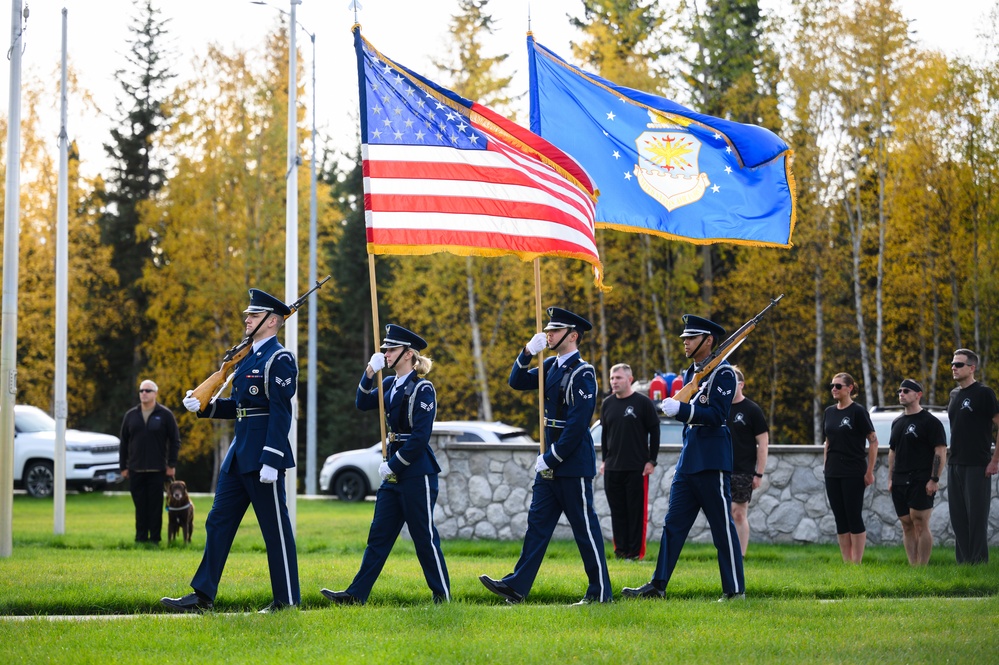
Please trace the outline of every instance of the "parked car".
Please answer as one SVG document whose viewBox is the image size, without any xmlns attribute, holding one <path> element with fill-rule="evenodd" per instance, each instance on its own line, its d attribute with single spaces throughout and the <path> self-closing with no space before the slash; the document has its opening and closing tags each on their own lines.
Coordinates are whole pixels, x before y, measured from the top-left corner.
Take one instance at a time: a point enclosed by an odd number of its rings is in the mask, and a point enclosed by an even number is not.
<svg viewBox="0 0 999 665">
<path fill-rule="evenodd" d="M 879 448 L 888 449 L 892 424 L 896 418 L 903 414 L 903 409 L 900 404 L 882 407 L 872 407 L 870 411 L 871 420 L 878 438 Z M 946 406 L 923 405 L 923 408 L 940 420 L 944 427 L 948 444 L 950 440 L 950 424 Z"/>
<path fill-rule="evenodd" d="M 38 498 L 48 497 L 53 494 L 56 423 L 52 417 L 37 407 L 25 405 L 15 405 L 14 474 L 14 486 L 25 489 L 28 495 Z M 67 429 L 65 434 L 66 446 L 66 488 L 89 490 L 97 489 L 120 480 L 119 469 L 119 437 L 107 434 Z"/>
<path fill-rule="evenodd" d="M 334 494 L 342 501 L 360 501 L 370 495 L 374 495 L 381 483 L 377 470 L 382 460 L 381 441 L 369 447 L 336 453 L 327 457 L 320 473 L 320 490 L 325 493 Z M 537 444 L 525 430 L 499 422 L 471 421 L 439 421 L 434 423 L 431 443 L 443 436 L 450 437 L 459 442 L 496 442 Z"/>
</svg>

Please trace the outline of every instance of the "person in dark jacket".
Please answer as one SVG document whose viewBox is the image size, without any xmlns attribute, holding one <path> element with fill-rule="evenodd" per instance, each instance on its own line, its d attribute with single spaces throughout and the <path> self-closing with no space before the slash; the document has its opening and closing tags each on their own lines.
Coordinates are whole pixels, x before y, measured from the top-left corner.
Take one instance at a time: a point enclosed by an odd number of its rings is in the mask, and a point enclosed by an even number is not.
<svg viewBox="0 0 999 665">
<path fill-rule="evenodd" d="M 380 398 L 375 376 L 385 366 L 395 371 L 395 376 L 384 378 L 382 383 L 385 402 L 385 418 L 390 430 L 388 456 L 378 469 L 383 482 L 377 493 L 374 514 L 360 568 L 350 585 L 343 592 L 322 588 L 321 594 L 336 605 L 352 605 L 365 603 L 404 525 L 408 526 L 416 552 L 434 603 L 450 602 L 450 581 L 433 516 L 439 489 L 438 478 L 441 469 L 430 446 L 430 439 L 437 410 L 435 386 L 424 377 L 432 367 L 432 359 L 420 353 L 426 349 L 427 341 L 399 325 L 389 324 L 381 347 L 385 351 L 373 354 L 359 382 L 355 403 L 357 409 L 367 411 L 378 410 Z"/>
<path fill-rule="evenodd" d="M 550 320 L 543 333 L 537 333 L 518 354 L 511 371 L 508 384 L 515 390 L 527 391 L 539 389 L 539 370 L 544 375 L 545 449 L 535 462 L 536 473 L 522 553 L 512 572 L 499 580 L 482 574 L 479 579 L 485 587 L 511 604 L 520 603 L 530 592 L 560 517 L 564 514 L 572 529 L 588 580 L 586 592 L 577 605 L 612 602 L 612 590 L 606 563 L 603 537 L 593 500 L 593 479 L 596 473 L 595 449 L 589 428 L 595 408 L 597 387 L 594 367 L 582 360 L 578 347 L 584 333 L 593 328 L 589 321 L 565 309 L 550 306 L 547 310 Z M 547 348 L 557 352 L 555 356 L 540 360 L 540 368 L 530 369 L 532 357 Z"/>
<path fill-rule="evenodd" d="M 235 420 L 234 437 L 220 468 L 213 504 L 206 521 L 206 543 L 202 561 L 190 584 L 193 592 L 178 598 L 163 597 L 160 602 L 172 610 L 183 612 L 200 612 L 212 608 L 231 545 L 248 507 L 252 506 L 266 546 L 273 601 L 259 612 L 268 614 L 300 605 L 300 595 L 295 538 L 287 507 L 285 473 L 296 466 L 289 436 L 292 419 L 292 398 L 297 390 L 298 370 L 296 357 L 277 341 L 277 334 L 292 310 L 280 300 L 258 289 L 249 289 L 250 303 L 245 312 L 245 335 L 253 340 L 251 351 L 234 367 L 231 396 L 212 400 L 202 409 L 198 398 L 189 391 L 183 401 L 185 408 L 201 418 Z"/>
<path fill-rule="evenodd" d="M 160 543 L 161 537 L 165 479 L 174 477 L 180 446 L 179 430 L 173 412 L 157 402 L 158 387 L 152 380 L 142 380 L 139 389 L 139 404 L 128 411 L 123 418 L 120 434 L 120 455 L 119 464 L 122 476 L 130 481 L 130 489 L 135 511 L 135 542 Z"/>
</svg>

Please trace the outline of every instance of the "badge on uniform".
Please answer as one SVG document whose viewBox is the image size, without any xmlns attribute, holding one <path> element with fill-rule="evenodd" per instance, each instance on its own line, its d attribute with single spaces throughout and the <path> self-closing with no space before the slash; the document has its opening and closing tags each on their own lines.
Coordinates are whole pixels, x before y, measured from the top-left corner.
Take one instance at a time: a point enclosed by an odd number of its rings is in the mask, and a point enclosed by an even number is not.
<svg viewBox="0 0 999 665">
<path fill-rule="evenodd" d="M 699 397 L 699 402 L 702 404 L 707 404 L 708 400 L 708 399 L 707 395 L 703 394 Z"/>
<path fill-rule="evenodd" d="M 248 391 L 250 395 L 256 395 L 260 392 L 258 386 L 254 385 L 249 387 Z"/>
</svg>

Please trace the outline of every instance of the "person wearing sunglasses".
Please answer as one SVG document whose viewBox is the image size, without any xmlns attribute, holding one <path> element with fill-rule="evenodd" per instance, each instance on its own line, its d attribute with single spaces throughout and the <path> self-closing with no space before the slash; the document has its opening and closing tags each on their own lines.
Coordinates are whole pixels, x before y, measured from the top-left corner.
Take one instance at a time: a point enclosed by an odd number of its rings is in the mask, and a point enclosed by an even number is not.
<svg viewBox="0 0 999 665">
<path fill-rule="evenodd" d="M 861 564 L 866 544 L 866 530 L 862 515 L 865 489 L 874 483 L 874 472 L 877 456 L 878 441 L 870 416 L 865 409 L 852 400 L 857 387 L 852 376 L 846 373 L 838 373 L 833 378 L 829 389 L 837 403 L 827 408 L 824 414 L 824 470 L 827 498 L 835 519 L 838 542 L 844 562 Z"/>
<path fill-rule="evenodd" d="M 987 537 L 991 495 L 991 477 L 999 471 L 999 446 L 994 453 L 990 450 L 993 442 L 993 425 L 999 425 L 999 405 L 994 391 L 976 380 L 975 373 L 980 359 L 975 352 L 963 348 L 955 351 L 951 365 L 953 378 L 958 385 L 951 392 L 948 411 L 951 428 L 951 440 L 948 482 L 948 503 L 951 523 L 955 536 L 956 562 L 974 564 L 987 563 L 989 557 Z"/>
<path fill-rule="evenodd" d="M 939 489 L 940 475 L 947 456 L 946 433 L 940 420 L 922 408 L 920 403 L 923 393 L 922 385 L 908 378 L 901 382 L 897 395 L 905 413 L 893 421 L 890 433 L 888 463 L 888 489 L 903 529 L 903 543 L 910 565 L 927 565 L 934 544 L 929 524 L 935 495 Z"/>
<path fill-rule="evenodd" d="M 120 432 L 119 460 L 121 475 L 130 482 L 130 491 L 135 509 L 135 542 L 159 545 L 161 538 L 165 480 L 174 477 L 179 453 L 180 441 L 179 430 L 173 413 L 157 401 L 158 385 L 147 378 L 141 382 L 138 393 L 139 404 L 124 414 Z"/>
</svg>

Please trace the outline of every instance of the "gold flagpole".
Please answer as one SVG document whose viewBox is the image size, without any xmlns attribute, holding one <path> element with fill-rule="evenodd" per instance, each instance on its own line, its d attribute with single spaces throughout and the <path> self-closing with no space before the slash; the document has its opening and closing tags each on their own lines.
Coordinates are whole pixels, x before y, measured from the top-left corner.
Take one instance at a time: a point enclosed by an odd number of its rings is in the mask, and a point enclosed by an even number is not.
<svg viewBox="0 0 999 665">
<path fill-rule="evenodd" d="M 374 348 L 379 349 L 380 324 L 379 319 L 374 254 L 368 253 L 369 279 L 371 298 Z M 376 377 L 379 400 L 379 417 L 381 440 L 381 448 L 383 460 L 387 462 L 387 435 L 382 371 L 378 370 Z"/>
<path fill-rule="evenodd" d="M 544 352 L 539 353 L 538 379 L 539 387 L 538 395 L 539 399 L 539 432 L 540 454 L 546 453 L 545 430 L 544 401 L 545 397 L 544 393 L 545 375 L 543 363 L 544 361 Z M 542 309 L 541 290 L 540 267 L 540 258 L 535 258 L 533 262 L 534 270 L 535 292 L 536 326 L 536 331 L 541 331 L 542 327 Z"/>
</svg>

